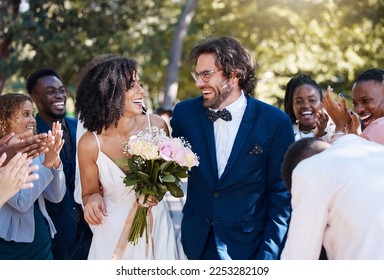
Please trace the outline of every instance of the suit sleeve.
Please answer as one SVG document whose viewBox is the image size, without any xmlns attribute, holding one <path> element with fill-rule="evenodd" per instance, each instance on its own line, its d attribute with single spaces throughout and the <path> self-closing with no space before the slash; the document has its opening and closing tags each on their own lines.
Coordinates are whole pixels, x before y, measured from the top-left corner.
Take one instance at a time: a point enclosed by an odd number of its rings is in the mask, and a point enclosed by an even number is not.
<svg viewBox="0 0 384 280">
<path fill-rule="evenodd" d="M 56 203 L 60 202 L 63 198 L 65 194 L 66 190 L 66 186 L 65 175 L 63 171 L 63 166 L 61 162 L 60 168 L 56 169 L 52 167 L 50 170 L 51 171 L 53 175 L 53 179 L 50 181 L 48 185 L 44 191 L 44 197 L 51 202 Z"/>
<path fill-rule="evenodd" d="M 49 200 L 53 202 L 59 202 L 63 198 L 66 189 L 65 184 L 65 178 L 61 165 L 60 169 L 53 171 L 41 165 L 43 161 L 43 155 L 34 159 L 33 164 L 39 165 L 39 169 L 37 172 L 39 176 L 37 180 L 33 182 L 33 188 L 21 190 L 10 199 L 6 202 L 13 208 L 20 212 L 26 212 L 34 203 L 41 194 L 45 191 L 48 186 L 52 189 L 48 193 Z"/>
<path fill-rule="evenodd" d="M 291 211 L 291 197 L 281 177 L 281 166 L 286 150 L 294 141 L 293 131 L 292 126 L 288 118 L 284 118 L 277 129 L 272 141 L 271 152 L 269 158 L 267 177 L 267 204 L 267 222 L 264 234 L 264 238 L 257 255 L 257 259 L 277 259 L 279 258 L 285 242 Z"/>
<path fill-rule="evenodd" d="M 180 133 L 178 127 L 178 123 L 175 121 L 178 119 L 179 105 L 177 104 L 174 109 L 173 112 L 173 116 L 170 120 L 170 123 L 172 131 L 171 130 L 172 137 L 179 137 L 180 135 Z"/>
</svg>

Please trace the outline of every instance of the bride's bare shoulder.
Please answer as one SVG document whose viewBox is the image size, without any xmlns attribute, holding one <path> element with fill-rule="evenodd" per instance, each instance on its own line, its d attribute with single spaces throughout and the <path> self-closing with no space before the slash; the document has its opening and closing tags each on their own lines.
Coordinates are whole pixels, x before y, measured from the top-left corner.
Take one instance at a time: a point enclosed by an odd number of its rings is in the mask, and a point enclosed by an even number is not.
<svg viewBox="0 0 384 280">
<path fill-rule="evenodd" d="M 78 149 L 81 150 L 85 150 L 89 151 L 95 149 L 95 148 L 98 149 L 97 142 L 95 137 L 92 132 L 87 131 L 87 132 L 82 135 L 79 140 L 78 145 Z"/>
<path fill-rule="evenodd" d="M 168 133 L 168 126 L 165 120 L 160 116 L 156 114 L 151 114 L 150 116 L 151 120 L 151 124 L 152 126 L 156 126 L 162 128 Z"/>
</svg>

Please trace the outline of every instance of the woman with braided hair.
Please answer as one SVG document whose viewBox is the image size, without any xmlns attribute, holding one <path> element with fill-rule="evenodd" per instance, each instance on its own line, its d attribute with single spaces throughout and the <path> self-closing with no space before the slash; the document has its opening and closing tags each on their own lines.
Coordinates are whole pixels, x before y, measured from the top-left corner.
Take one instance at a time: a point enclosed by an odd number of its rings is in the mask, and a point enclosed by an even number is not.
<svg viewBox="0 0 384 280">
<path fill-rule="evenodd" d="M 323 95 L 320 87 L 315 80 L 313 80 L 310 76 L 299 74 L 293 78 L 287 83 L 285 92 L 284 103 L 284 110 L 290 117 L 293 127 L 295 137 L 295 141 L 303 138 L 314 137 L 319 138 L 329 143 L 334 133 L 335 126 L 328 116 L 328 115 L 323 109 Z"/>
</svg>

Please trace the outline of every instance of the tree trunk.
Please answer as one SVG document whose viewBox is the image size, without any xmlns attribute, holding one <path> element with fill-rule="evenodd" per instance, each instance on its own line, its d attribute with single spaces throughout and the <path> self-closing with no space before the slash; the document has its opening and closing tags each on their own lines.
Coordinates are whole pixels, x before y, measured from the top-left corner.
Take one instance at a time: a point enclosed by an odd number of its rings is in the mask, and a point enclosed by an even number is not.
<svg viewBox="0 0 384 280">
<path fill-rule="evenodd" d="M 186 35 L 191 22 L 198 4 L 198 0 L 188 0 L 180 17 L 178 23 L 174 36 L 171 48 L 169 63 L 167 67 L 166 77 L 164 89 L 164 98 L 159 110 L 163 112 L 171 112 L 175 103 L 177 95 L 178 87 L 178 80 L 179 66 L 182 53 L 184 39 Z"/>
</svg>

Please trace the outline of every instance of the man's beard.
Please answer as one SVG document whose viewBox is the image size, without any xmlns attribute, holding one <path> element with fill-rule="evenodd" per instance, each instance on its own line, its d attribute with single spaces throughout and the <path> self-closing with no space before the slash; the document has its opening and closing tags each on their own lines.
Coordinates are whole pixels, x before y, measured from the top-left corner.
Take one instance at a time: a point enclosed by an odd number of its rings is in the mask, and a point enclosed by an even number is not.
<svg viewBox="0 0 384 280">
<path fill-rule="evenodd" d="M 233 87 L 230 83 L 229 81 L 228 81 L 224 83 L 224 84 L 219 90 L 218 88 L 216 92 L 215 90 L 214 97 L 211 99 L 207 100 L 203 100 L 203 106 L 206 108 L 210 108 L 215 109 L 219 108 L 222 103 L 230 96 L 233 89 Z"/>
<path fill-rule="evenodd" d="M 58 119 L 56 120 L 63 119 L 66 115 L 66 111 L 63 111 L 65 112 L 58 114 L 59 113 L 49 112 L 46 114 L 54 119 Z"/>
</svg>

